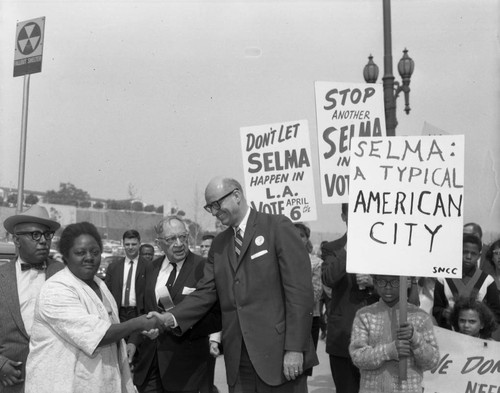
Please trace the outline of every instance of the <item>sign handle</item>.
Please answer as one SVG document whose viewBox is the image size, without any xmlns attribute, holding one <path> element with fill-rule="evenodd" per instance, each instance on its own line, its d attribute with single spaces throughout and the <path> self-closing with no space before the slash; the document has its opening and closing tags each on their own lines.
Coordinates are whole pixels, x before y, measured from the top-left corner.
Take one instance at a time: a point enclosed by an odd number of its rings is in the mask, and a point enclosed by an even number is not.
<svg viewBox="0 0 500 393">
<path fill-rule="evenodd" d="M 400 324 L 407 322 L 407 277 L 405 276 L 399 276 L 400 283 L 399 296 L 399 308 Z M 403 358 L 399 360 L 399 380 L 404 382 L 407 378 L 407 358 Z"/>
<path fill-rule="evenodd" d="M 18 192 L 17 199 L 16 214 L 20 214 L 23 210 L 24 188 L 25 161 L 26 153 L 27 128 L 28 116 L 29 89 L 30 81 L 30 74 L 24 74 L 24 80 L 22 114 L 21 134 L 20 151 L 19 165 L 18 182 Z"/>
</svg>

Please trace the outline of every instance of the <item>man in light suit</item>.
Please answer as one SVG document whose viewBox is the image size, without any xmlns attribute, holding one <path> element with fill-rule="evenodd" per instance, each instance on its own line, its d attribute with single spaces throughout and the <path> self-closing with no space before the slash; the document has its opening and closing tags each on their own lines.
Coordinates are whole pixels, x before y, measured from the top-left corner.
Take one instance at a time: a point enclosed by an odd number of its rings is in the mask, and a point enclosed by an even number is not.
<svg viewBox="0 0 500 393">
<path fill-rule="evenodd" d="M 134 229 L 126 231 L 123 235 L 123 245 L 126 256 L 118 260 L 111 263 L 108 267 L 106 274 L 105 281 L 117 304 L 119 311 L 120 322 L 124 322 L 128 320 L 136 317 L 143 313 L 137 305 L 143 304 L 145 281 L 145 267 L 148 262 L 139 256 L 140 242 L 140 234 Z"/>
<path fill-rule="evenodd" d="M 228 385 L 230 393 L 265 392 L 301 393 L 307 391 L 307 383 L 303 371 L 317 364 L 317 359 L 311 337 L 313 295 L 309 257 L 292 222 L 287 217 L 260 213 L 250 209 L 245 199 L 241 185 L 234 179 L 217 177 L 211 180 L 205 191 L 206 210 L 219 219 L 228 228 L 214 239 L 210 250 L 202 279 L 197 290 L 170 312 L 161 315 L 166 324 L 185 333 L 219 300 L 222 314 L 222 337 Z"/>
<path fill-rule="evenodd" d="M 180 337 L 167 332 L 161 333 L 157 339 L 150 340 L 141 335 L 133 335 L 128 342 L 128 353 L 133 356 L 137 348 L 138 355 L 134 373 L 134 382 L 140 393 L 156 393 L 187 392 L 191 393 L 208 392 L 209 388 L 207 380 L 207 366 L 209 358 L 209 334 L 221 330 L 220 310 L 214 308 L 187 333 Z M 153 261 L 146 269 L 145 312 L 162 311 L 180 303 L 194 291 L 198 282 L 203 274 L 205 259 L 189 251 L 189 232 L 185 224 L 178 216 L 163 218 L 155 228 L 157 235 L 157 242 L 166 255 Z"/>
<path fill-rule="evenodd" d="M 0 267 L 0 392 L 11 393 L 24 393 L 25 365 L 29 350 L 29 341 L 34 315 L 35 302 L 41 288 L 46 279 L 58 271 L 64 268 L 63 264 L 49 258 L 50 244 L 55 232 L 60 227 L 59 223 L 50 219 L 47 210 L 43 207 L 34 204 L 31 208 L 22 213 L 7 218 L 3 224 L 6 230 L 12 234 L 18 257 Z"/>
</svg>

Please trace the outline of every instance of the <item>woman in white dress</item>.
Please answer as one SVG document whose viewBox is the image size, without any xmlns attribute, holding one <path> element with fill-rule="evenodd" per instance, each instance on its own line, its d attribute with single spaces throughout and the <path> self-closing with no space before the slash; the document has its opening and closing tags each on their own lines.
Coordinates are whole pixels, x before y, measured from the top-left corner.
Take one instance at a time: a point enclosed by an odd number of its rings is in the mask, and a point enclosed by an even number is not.
<svg viewBox="0 0 500 393">
<path fill-rule="evenodd" d="M 130 393 L 134 392 L 126 351 L 126 347 L 123 338 L 131 334 L 160 327 L 159 321 L 154 318 L 148 319 L 145 315 L 120 323 L 116 304 L 113 297 L 102 280 L 95 276 L 100 264 L 102 248 L 101 238 L 95 226 L 87 222 L 68 225 L 61 235 L 59 246 L 66 268 L 56 274 L 44 283 L 37 301 L 30 345 L 30 352 L 27 360 L 25 393 L 81 393 Z"/>
</svg>

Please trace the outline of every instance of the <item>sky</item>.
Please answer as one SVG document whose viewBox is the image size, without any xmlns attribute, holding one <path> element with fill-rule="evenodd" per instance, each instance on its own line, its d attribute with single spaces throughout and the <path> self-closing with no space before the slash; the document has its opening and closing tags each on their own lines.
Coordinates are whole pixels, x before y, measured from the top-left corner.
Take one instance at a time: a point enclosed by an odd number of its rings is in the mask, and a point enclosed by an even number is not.
<svg viewBox="0 0 500 393">
<path fill-rule="evenodd" d="M 240 127 L 308 119 L 315 179 L 318 220 L 309 224 L 313 231 L 341 233 L 346 229 L 340 219 L 340 205 L 322 205 L 320 197 L 314 90 L 314 81 L 363 82 L 362 71 L 371 53 L 383 74 L 383 25 L 381 0 L 281 1 L 48 1 L 0 0 L 0 139 L 0 186 L 17 187 L 23 91 L 23 77 L 12 77 L 17 22 L 46 16 L 42 73 L 32 74 L 30 80 L 25 188 L 31 190 L 58 190 L 60 182 L 70 182 L 97 198 L 128 199 L 130 187 L 145 204 L 176 204 L 205 228 L 212 229 L 215 221 L 203 210 L 205 186 L 213 176 L 222 175 L 244 180 L 240 143 Z M 480 222 L 486 232 L 500 233 L 499 173 L 500 141 L 499 125 L 500 77 L 499 1 L 487 0 L 401 0 L 392 2 L 392 46 L 394 71 L 405 47 L 416 66 L 411 80 L 410 115 L 404 114 L 402 96 L 398 101 L 396 135 L 421 135 L 425 122 L 450 134 L 466 135 L 464 221 Z"/>
</svg>

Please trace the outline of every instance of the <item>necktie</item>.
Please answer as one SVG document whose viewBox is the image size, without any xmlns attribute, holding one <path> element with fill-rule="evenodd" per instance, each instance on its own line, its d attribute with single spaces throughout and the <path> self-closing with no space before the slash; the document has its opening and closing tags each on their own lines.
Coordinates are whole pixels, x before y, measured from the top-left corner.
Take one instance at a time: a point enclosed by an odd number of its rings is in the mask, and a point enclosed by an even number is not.
<svg viewBox="0 0 500 393">
<path fill-rule="evenodd" d="M 130 303 L 130 291 L 132 278 L 133 266 L 133 261 L 131 260 L 128 274 L 126 283 L 125 292 L 125 296 L 123 304 L 124 307 L 128 307 Z"/>
<path fill-rule="evenodd" d="M 25 270 L 35 269 L 41 271 L 45 270 L 46 268 L 46 267 L 45 263 L 38 264 L 34 264 L 22 263 L 21 266 L 21 271 L 27 271 Z"/>
<path fill-rule="evenodd" d="M 241 233 L 241 229 L 239 228 L 237 228 L 235 236 L 235 251 L 237 258 L 239 258 L 241 251 L 243 240 Z"/>
<path fill-rule="evenodd" d="M 176 265 L 178 264 L 170 262 L 172 263 L 170 263 L 172 266 L 172 270 L 168 278 L 166 285 L 167 289 L 170 291 L 175 281 L 177 270 Z"/>
</svg>

